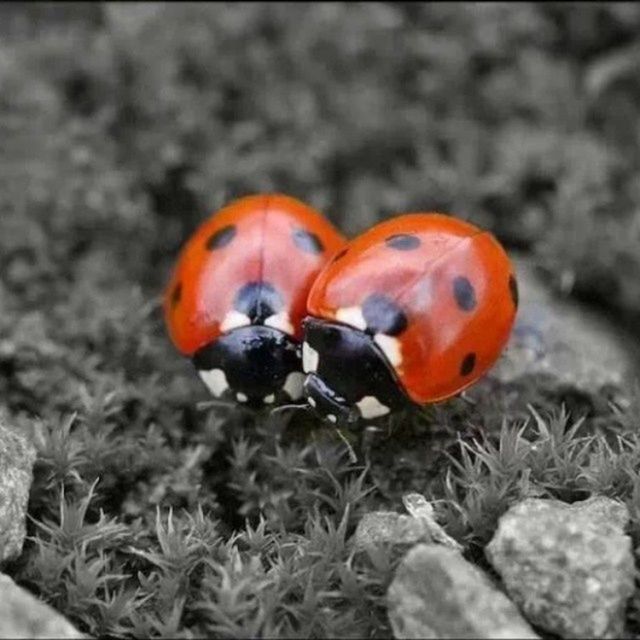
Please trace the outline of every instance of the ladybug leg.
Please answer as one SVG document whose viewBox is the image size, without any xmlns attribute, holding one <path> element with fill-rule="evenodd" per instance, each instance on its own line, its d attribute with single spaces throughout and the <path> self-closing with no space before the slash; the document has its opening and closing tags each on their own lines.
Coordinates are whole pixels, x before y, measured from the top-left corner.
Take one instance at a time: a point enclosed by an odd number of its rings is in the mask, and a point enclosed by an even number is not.
<svg viewBox="0 0 640 640">
<path fill-rule="evenodd" d="M 296 411 L 310 411 L 310 407 L 304 402 L 299 404 L 286 404 L 273 409 L 268 414 L 265 423 L 268 432 L 272 432 L 276 434 L 276 440 L 280 442 L 282 434 L 286 429 Z"/>
</svg>

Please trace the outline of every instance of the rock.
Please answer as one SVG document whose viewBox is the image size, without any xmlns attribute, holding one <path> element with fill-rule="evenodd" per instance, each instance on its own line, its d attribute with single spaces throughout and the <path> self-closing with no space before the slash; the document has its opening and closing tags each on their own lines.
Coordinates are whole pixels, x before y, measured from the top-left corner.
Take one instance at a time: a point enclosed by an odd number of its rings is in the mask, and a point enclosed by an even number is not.
<svg viewBox="0 0 640 640">
<path fill-rule="evenodd" d="M 396 638 L 538 638 L 519 613 L 515 605 L 500 591 L 496 589 L 482 571 L 465 560 L 459 552 L 444 546 L 421 544 L 412 549 L 402 561 L 387 594 L 389 619 Z"/>
<path fill-rule="evenodd" d="M 432 506 L 423 495 L 416 493 L 411 493 L 403 495 L 403 503 L 408 512 L 413 518 L 421 521 L 424 528 L 428 530 L 432 543 L 441 544 L 449 547 L 455 550 L 462 551 L 462 546 L 454 539 L 448 535 L 440 525 L 436 522 L 434 510 Z"/>
<path fill-rule="evenodd" d="M 354 537 L 354 542 L 356 549 L 363 549 L 372 545 L 392 544 L 401 547 L 410 547 L 420 542 L 440 544 L 459 550 L 461 546 L 443 530 L 435 520 L 432 507 L 422 494 L 412 493 L 403 496 L 403 501 L 410 515 L 404 515 L 396 512 L 380 511 L 365 514 L 358 524 Z"/>
<path fill-rule="evenodd" d="M 16 557 L 21 553 L 26 530 L 25 526 L 26 514 L 29 492 L 33 477 L 32 470 L 36 455 L 35 448 L 27 438 L 10 429 L 0 422 L 0 562 Z"/>
<path fill-rule="evenodd" d="M 530 622 L 555 634 L 573 638 L 620 638 L 623 631 L 625 606 L 634 589 L 634 559 L 630 537 L 624 534 L 624 528 L 630 519 L 625 505 L 604 497 L 595 497 L 585 501 L 569 504 L 554 500 L 528 499 L 514 506 L 501 517 L 497 531 L 486 549 L 486 556 L 501 576 L 508 592 Z"/>
<path fill-rule="evenodd" d="M 489 374 L 490 378 L 506 383 L 535 378 L 537 383 L 546 378 L 551 387 L 565 386 L 590 395 L 598 395 L 605 391 L 625 390 L 636 374 L 636 356 L 631 347 L 637 341 L 629 339 L 620 329 L 586 306 L 556 297 L 537 275 L 532 265 L 525 260 L 515 260 L 519 289 L 519 308 L 511 338 L 501 358 Z"/>
<path fill-rule="evenodd" d="M 75 628 L 66 619 L 53 609 L 13 582 L 8 576 L 0 574 L 0 636 L 2 638 L 87 638 Z"/>
</svg>

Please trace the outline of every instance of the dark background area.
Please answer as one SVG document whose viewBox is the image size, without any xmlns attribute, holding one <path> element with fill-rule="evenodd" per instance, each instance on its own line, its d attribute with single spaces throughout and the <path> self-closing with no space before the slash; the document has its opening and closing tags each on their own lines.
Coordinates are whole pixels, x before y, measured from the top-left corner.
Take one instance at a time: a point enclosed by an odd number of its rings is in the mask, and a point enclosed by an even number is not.
<svg viewBox="0 0 640 640">
<path fill-rule="evenodd" d="M 44 268 L 49 277 L 97 251 L 117 251 L 121 279 L 158 288 L 182 241 L 205 216 L 234 197 L 261 190 L 284 191 L 316 205 L 351 235 L 393 214 L 414 210 L 443 210 L 491 228 L 506 245 L 535 255 L 562 289 L 636 319 L 639 311 L 639 123 L 640 11 L 634 3 L 324 3 L 142 4 L 6 3 L 1 8 L 2 255 L 6 283 L 15 285 L 12 272 Z"/>
</svg>

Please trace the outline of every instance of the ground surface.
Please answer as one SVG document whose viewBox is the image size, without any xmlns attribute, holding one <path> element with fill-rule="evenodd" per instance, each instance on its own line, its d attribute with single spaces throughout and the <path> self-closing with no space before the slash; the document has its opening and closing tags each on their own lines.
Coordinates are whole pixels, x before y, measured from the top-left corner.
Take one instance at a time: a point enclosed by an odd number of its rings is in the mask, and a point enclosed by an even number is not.
<svg viewBox="0 0 640 640">
<path fill-rule="evenodd" d="M 640 84 L 640 8 L 633 4 L 234 4 L 148 5 L 1 5 L 0 25 L 0 409 L 9 424 L 34 434 L 39 447 L 24 554 L 4 571 L 58 609 L 84 632 L 122 636 L 387 636 L 384 594 L 394 569 L 391 555 L 351 559 L 350 536 L 361 515 L 379 505 L 399 510 L 403 490 L 418 490 L 436 501 L 440 521 L 477 563 L 505 508 L 524 495 L 551 496 L 571 501 L 596 493 L 622 498 L 631 506 L 633 542 L 640 542 L 638 399 L 621 410 L 596 397 L 529 388 L 497 389 L 489 402 L 456 400 L 417 416 L 394 419 L 391 438 L 373 444 L 369 468 L 348 463 L 342 444 L 309 418 L 297 416 L 287 428 L 245 415 L 199 411 L 195 404 L 206 396 L 192 369 L 171 349 L 162 324 L 158 298 L 180 245 L 206 215 L 234 197 L 262 190 L 284 191 L 316 205 L 349 235 L 398 212 L 439 208 L 478 223 L 541 266 L 551 287 L 595 306 L 615 325 L 640 334 Z M 636 599 L 627 613 L 629 630 L 639 630 Z M 541 416 L 519 433 L 531 402 Z"/>
</svg>

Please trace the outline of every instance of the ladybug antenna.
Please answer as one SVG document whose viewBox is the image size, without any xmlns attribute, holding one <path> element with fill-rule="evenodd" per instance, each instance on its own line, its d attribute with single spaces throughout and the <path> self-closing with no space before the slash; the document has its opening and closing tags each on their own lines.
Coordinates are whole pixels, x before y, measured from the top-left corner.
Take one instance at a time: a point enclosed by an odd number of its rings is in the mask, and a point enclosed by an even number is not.
<svg viewBox="0 0 640 640">
<path fill-rule="evenodd" d="M 303 403 L 296 404 L 294 403 L 281 405 L 270 412 L 270 415 L 287 411 L 294 411 L 298 410 L 309 411 L 311 406 L 305 402 Z"/>
</svg>

